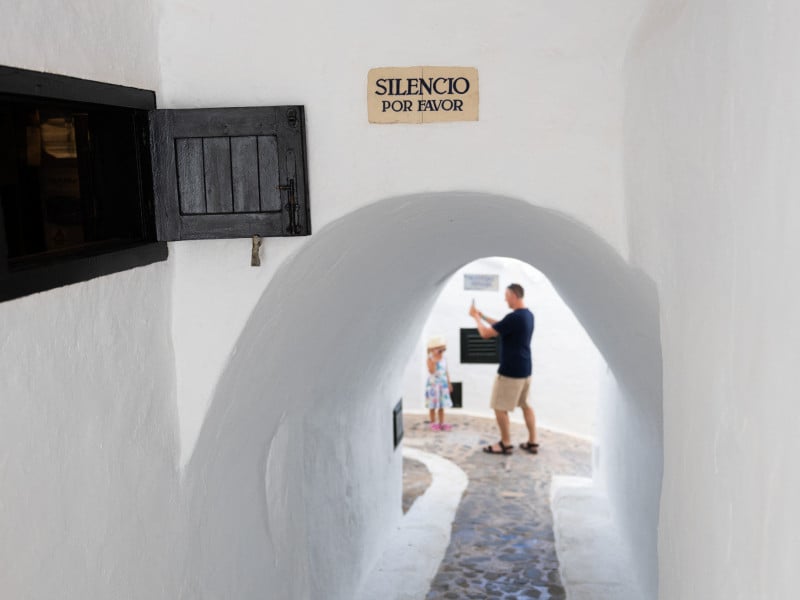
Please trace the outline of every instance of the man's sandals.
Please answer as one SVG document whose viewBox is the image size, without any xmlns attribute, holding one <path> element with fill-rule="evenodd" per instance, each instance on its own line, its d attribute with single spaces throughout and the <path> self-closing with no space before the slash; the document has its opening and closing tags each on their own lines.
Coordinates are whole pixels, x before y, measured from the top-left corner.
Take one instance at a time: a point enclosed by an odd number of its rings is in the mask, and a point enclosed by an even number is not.
<svg viewBox="0 0 800 600">
<path fill-rule="evenodd" d="M 500 440 L 497 445 L 500 447 L 500 450 L 495 449 L 493 445 L 483 447 L 483 452 L 490 454 L 500 454 L 507 455 L 512 453 L 513 449 L 513 445 L 506 445 Z"/>
<path fill-rule="evenodd" d="M 500 440 L 497 444 L 500 448 L 500 450 L 495 449 L 493 445 L 483 447 L 483 452 L 490 454 L 500 454 L 507 455 L 512 454 L 513 449 L 513 445 L 506 445 Z M 538 454 L 539 443 L 534 443 L 527 441 L 519 445 L 520 448 L 532 454 Z"/>
</svg>

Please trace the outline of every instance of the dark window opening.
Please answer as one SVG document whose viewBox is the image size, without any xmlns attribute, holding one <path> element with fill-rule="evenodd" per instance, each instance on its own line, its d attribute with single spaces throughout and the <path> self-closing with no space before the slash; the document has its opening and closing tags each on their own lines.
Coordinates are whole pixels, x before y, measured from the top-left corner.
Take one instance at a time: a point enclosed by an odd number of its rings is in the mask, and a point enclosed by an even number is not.
<svg viewBox="0 0 800 600">
<path fill-rule="evenodd" d="M 152 229 L 147 226 L 143 206 L 145 202 L 140 174 L 140 147 L 137 143 L 136 111 L 124 108 L 86 105 L 0 96 L 0 198 L 9 272 L 28 268 L 72 256 L 87 255 L 115 247 L 155 240 Z"/>
<path fill-rule="evenodd" d="M 9 67 L 0 65 L 0 302 L 167 259 L 167 245 L 156 241 L 152 178 L 147 135 L 149 111 L 155 109 L 155 95 L 152 91 Z"/>
</svg>

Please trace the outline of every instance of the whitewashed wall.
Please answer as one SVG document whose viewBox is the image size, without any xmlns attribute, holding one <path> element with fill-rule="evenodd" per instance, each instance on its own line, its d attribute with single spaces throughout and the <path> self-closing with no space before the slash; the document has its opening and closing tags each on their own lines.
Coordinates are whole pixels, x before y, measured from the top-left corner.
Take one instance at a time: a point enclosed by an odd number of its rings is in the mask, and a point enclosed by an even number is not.
<svg viewBox="0 0 800 600">
<path fill-rule="evenodd" d="M 544 4 L 516 0 L 499 11 L 459 2 L 409 2 L 402 9 L 363 0 L 328 5 L 316 1 L 268 2 L 202 0 L 190 3 L 166 2 L 160 33 L 163 85 L 158 104 L 164 108 L 290 104 L 306 105 L 312 223 L 315 232 L 354 209 L 386 198 L 409 193 L 460 190 L 505 194 L 559 210 L 590 226 L 622 254 L 628 252 L 621 168 L 622 64 L 626 42 L 638 13 L 639 0 L 618 0 L 600 5 L 581 0 Z M 207 298 L 209 305 L 191 311 L 175 310 L 176 346 L 179 394 L 183 461 L 190 458 L 199 426 L 212 394 L 209 383 L 218 377 L 255 298 L 252 293 L 269 279 L 249 269 L 231 271 L 230 264 L 246 265 L 249 249 L 244 241 L 211 260 L 207 242 L 183 243 L 173 253 L 181 264 L 176 270 L 176 291 L 188 298 Z M 372 66 L 471 65 L 480 71 L 480 122 L 421 125 L 369 125 L 366 110 L 366 76 Z M 196 316 L 220 309 L 217 295 L 207 293 L 210 281 L 225 281 L 227 332 Z M 266 241 L 266 254 L 283 257 L 308 240 Z M 204 374 L 196 382 L 196 352 L 206 353 Z"/>
<path fill-rule="evenodd" d="M 534 313 L 536 321 L 532 349 L 534 368 L 531 401 L 536 413 L 538 426 L 590 438 L 594 437 L 600 376 L 606 368 L 603 359 L 578 321 L 544 275 L 526 263 L 512 259 L 494 257 L 475 261 L 461 268 L 449 279 L 430 314 L 406 368 L 403 397 L 405 410 L 425 410 L 424 390 L 428 372 L 425 361 L 427 339 L 433 334 L 444 334 L 448 342 L 446 357 L 452 381 L 462 381 L 462 411 L 494 418 L 489 402 L 497 365 L 460 363 L 460 328 L 475 328 L 474 320 L 468 316 L 467 310 L 473 298 L 481 312 L 498 319 L 510 312 L 504 300 L 504 290 L 510 283 L 520 283 L 525 290 L 525 303 Z M 497 275 L 500 289 L 473 291 L 464 289 L 464 274 Z M 522 423 L 521 411 L 513 411 L 512 419 Z"/>
<path fill-rule="evenodd" d="M 381 541 L 398 517 L 400 454 L 391 445 L 391 409 L 401 394 L 404 368 L 429 313 L 450 273 L 479 256 L 515 256 L 541 266 L 611 365 L 619 381 L 620 414 L 639 414 L 638 432 L 606 442 L 620 459 L 605 469 L 625 472 L 624 482 L 637 481 L 625 496 L 626 520 L 643 526 L 633 541 L 649 578 L 655 568 L 655 518 L 661 474 L 660 415 L 660 356 L 658 349 L 657 303 L 645 278 L 630 267 L 600 238 L 565 217 L 514 199 L 480 194 L 420 194 L 387 200 L 354 212 L 325 229 L 280 268 L 256 306 L 217 387 L 194 452 L 184 472 L 192 538 L 190 556 L 199 589 L 233 590 L 242 598 L 260 589 L 274 589 L 277 597 L 348 598 L 377 556 Z M 632 453 L 622 442 L 647 440 Z M 480 235 L 487 228 L 505 235 Z"/>
<path fill-rule="evenodd" d="M 145 0 L 140 2 L 77 0 L 66 5 L 56 0 L 35 0 L 23 2 L 1 0 L 2 18 L 0 22 L 0 64 L 148 89 L 158 89 L 160 70 L 158 55 L 158 24 L 160 20 L 161 0 Z"/>
<path fill-rule="evenodd" d="M 170 267 L 162 263 L 0 304 L 0 497 L 0 595 L 9 598 L 161 598 L 164 589 L 175 589 L 180 556 L 185 554 L 180 535 L 177 478 L 178 445 L 174 396 L 175 377 L 169 328 L 171 298 L 169 292 Z"/>
<path fill-rule="evenodd" d="M 700 0 L 652 2 L 629 51 L 626 121 L 626 166 L 632 258 L 656 278 L 662 303 L 661 319 L 664 360 L 664 397 L 665 469 L 659 545 L 661 599 L 789 598 L 796 596 L 798 558 L 800 554 L 800 472 L 796 464 L 799 451 L 800 319 L 796 304 L 800 290 L 796 265 L 800 250 L 800 169 L 800 112 L 800 54 L 797 49 L 800 4 L 787 0 L 766 2 Z"/>
<path fill-rule="evenodd" d="M 522 199 L 529 205 L 555 209 L 567 218 L 588 225 L 623 256 L 628 252 L 621 159 L 622 63 L 625 47 L 639 10 L 639 0 L 620 0 L 602 5 L 581 1 L 545 4 L 516 1 L 500 9 L 454 2 L 431 3 L 416 0 L 400 9 L 361 0 L 328 5 L 314 1 L 256 3 L 240 0 L 224 4 L 204 0 L 192 3 L 167 2 L 160 32 L 163 79 L 161 107 L 200 107 L 298 103 L 306 106 L 313 236 L 306 240 L 268 241 L 264 250 L 273 257 L 290 256 L 284 263 L 267 263 L 267 269 L 298 269 L 297 256 L 315 249 L 326 226 L 380 201 L 412 194 L 465 190 Z M 364 294 L 378 305 L 401 310 L 387 294 L 395 274 L 389 267 L 348 282 L 331 280 L 351 262 L 365 260 L 381 266 L 391 252 L 379 237 L 368 247 L 360 243 L 380 224 L 368 220 L 351 235 L 365 257 L 342 245 L 311 270 L 321 281 L 300 272 L 305 288 L 267 291 L 271 306 L 262 299 L 248 322 L 259 287 L 276 285 L 276 279 L 233 264 L 246 264 L 248 244 L 179 243 L 170 246 L 176 261 L 176 293 L 197 303 L 188 312 L 176 301 L 174 319 L 182 461 L 187 470 L 219 469 L 219 478 L 246 452 L 235 444 L 216 467 L 203 466 L 204 446 L 219 439 L 222 414 L 238 416 L 254 460 L 279 431 L 273 415 L 259 419 L 233 408 L 226 373 L 294 373 L 296 367 L 278 350 L 306 333 L 313 320 L 288 307 L 295 305 L 329 313 L 328 320 L 315 326 L 323 339 L 340 319 L 357 324 L 318 358 L 341 366 L 313 392 L 288 392 L 283 378 L 238 381 L 235 393 L 274 407 L 288 406 L 339 425 L 321 470 L 308 473 L 303 484 L 311 489 L 336 489 L 341 467 L 333 457 L 350 454 L 350 445 L 384 427 L 380 410 L 371 425 L 339 418 L 347 406 L 363 417 L 364 390 L 352 391 L 340 360 L 364 346 L 383 344 L 388 334 L 380 324 L 368 331 L 361 328 L 358 307 Z M 423 126 L 369 126 L 364 95 L 366 74 L 372 66 L 471 65 L 479 70 L 481 86 L 480 122 Z M 326 495 L 309 493 L 305 516 L 292 512 L 294 520 L 310 519 L 318 536 L 308 568 L 318 582 L 328 582 L 330 597 L 345 596 L 374 558 L 368 550 L 399 515 L 393 505 L 376 506 L 373 495 L 382 487 L 391 486 L 399 468 L 390 448 L 375 453 L 352 473 L 356 481 L 380 472 L 368 490 L 357 486 L 342 490 L 346 514 L 365 516 L 347 567 L 337 558 L 348 533 L 338 527 L 348 519 L 340 514 L 322 523 L 317 520 L 337 505 Z M 418 296 L 402 291 L 407 322 L 392 352 L 368 362 L 395 384 L 374 400 L 387 410 L 402 393 L 400 376 L 392 374 L 412 356 L 407 334 L 416 340 L 441 283 L 458 267 L 473 259 L 498 253 L 492 246 L 507 234 L 505 224 L 495 222 L 491 228 L 474 230 L 473 242 L 445 235 L 444 242 L 461 255 L 456 263 L 433 261 L 435 287 L 416 287 Z M 394 228 L 405 235 L 404 261 L 414 263 L 421 248 L 416 215 L 409 211 L 392 214 Z M 660 447 L 639 454 L 654 463 L 642 480 L 642 489 L 657 490 L 660 482 Z M 566 256 L 593 250 L 589 247 L 568 248 L 552 266 L 566 280 L 581 271 Z M 275 317 L 285 304 L 296 320 L 284 339 Z M 229 581 L 262 580 L 269 572 L 254 561 L 247 576 L 241 570 Z M 461 208 L 450 204 L 452 212 L 434 224 L 443 230 L 461 215 Z M 224 327 L 204 317 L 221 306 L 225 295 Z M 248 329 L 262 331 L 263 338 L 247 351 L 242 341 L 253 335 Z M 647 546 L 655 547 L 655 521 L 644 528 Z M 591 279 L 583 293 L 604 295 L 594 289 L 610 283 Z M 312 437 L 308 423 L 295 431 L 304 441 Z M 470 228 L 481 222 L 477 213 L 463 215 Z M 508 256 L 536 261 L 519 247 Z M 633 502 L 652 502 L 652 495 L 632 494 Z M 243 553 L 262 546 L 254 540 L 241 546 Z M 279 559 L 276 574 L 295 568 Z M 280 366 L 267 366 L 266 358 L 274 353 Z M 474 240 L 488 252 L 473 255 Z M 338 298 L 334 311 L 327 308 L 331 294 Z M 518 215 L 499 206 L 495 209 L 513 219 Z M 224 248 L 225 255 L 209 260 L 215 250 Z M 660 410 L 650 414 L 654 423 L 660 423 Z M 375 464 L 392 464 L 392 468 L 375 470 Z M 415 203 L 413 210 L 424 211 L 427 205 Z M 222 376 L 216 390 L 207 385 Z M 423 312 L 410 314 L 406 309 L 415 306 Z M 432 195 L 431 210 L 441 199 Z M 608 346 L 618 333 L 609 331 Z M 332 395 L 338 400 L 317 403 Z M 303 450 L 318 448 L 312 441 Z"/>
<path fill-rule="evenodd" d="M 175 369 L 170 331 L 171 313 L 171 265 L 160 263 L 0 304 L 0 565 L 0 595 L 4 598 L 177 598 L 184 546 L 181 533 L 177 469 L 179 446 L 175 397 Z M 157 2 L 85 1 L 66 3 L 47 1 L 18 2 L 0 1 L 0 64 L 40 70 L 152 89 L 158 87 L 157 36 L 158 8 Z"/>
<path fill-rule="evenodd" d="M 262 243 L 260 268 L 250 267 L 252 243 L 250 239 L 234 239 L 197 242 L 169 243 L 170 261 L 174 265 L 172 337 L 176 352 L 177 390 L 181 447 L 181 468 L 185 467 L 194 449 L 210 404 L 217 381 L 235 349 L 235 344 L 249 316 L 268 283 L 293 249 L 300 245 L 296 239 L 266 239 Z"/>
<path fill-rule="evenodd" d="M 657 305 L 644 276 L 625 264 L 628 246 L 622 170 L 623 55 L 639 1 L 540 3 L 517 0 L 498 9 L 481 4 L 410 2 L 401 11 L 364 0 L 329 5 L 309 0 L 293 3 L 208 0 L 129 5 L 86 0 L 78 5 L 49 2 L 5 6 L 0 32 L 0 63 L 157 89 L 161 108 L 304 103 L 307 117 L 313 235 L 305 240 L 267 240 L 263 269 L 250 269 L 248 241 L 172 243 L 170 262 L 0 306 L 25 365 L 3 381 L 3 410 L 13 397 L 22 424 L 32 423 L 25 410 L 39 399 L 36 385 L 70 384 L 70 398 L 90 398 L 73 423 L 54 410 L 62 398 L 55 390 L 46 396 L 43 419 L 32 440 L 57 435 L 58 445 L 30 445 L 24 462 L 32 472 L 12 471 L 16 447 L 2 441 L 2 484 L 35 496 L 38 481 L 59 481 L 57 501 L 26 505 L 16 496 L 14 513 L 2 512 L 3 552 L 20 570 L 0 581 L 1 589 L 72 598 L 136 597 L 349 598 L 374 560 L 387 533 L 399 516 L 400 455 L 390 445 L 391 408 L 402 393 L 402 371 L 447 276 L 472 259 L 495 255 L 515 257 L 540 267 L 576 314 L 633 401 L 660 396 Z M 481 116 L 478 122 L 421 126 L 368 126 L 363 85 L 369 67 L 416 65 L 475 65 L 481 79 Z M 642 546 L 655 546 L 654 523 L 646 518 L 660 481 L 660 436 L 636 456 L 648 468 L 628 500 L 632 523 L 645 522 Z M 61 320 L 61 309 L 79 298 L 94 312 L 109 315 L 91 334 L 106 343 L 93 350 L 85 337 L 75 350 Z M 107 383 L 83 382 L 70 372 L 41 370 L 34 362 L 49 351 L 73 353 L 74 361 L 105 359 Z M 143 401 L 148 413 L 104 416 L 99 402 L 113 391 L 130 406 Z M 103 463 L 86 449 L 73 458 L 67 452 L 74 437 L 113 450 Z M 59 511 L 59 520 L 35 537 L 16 523 L 43 519 L 49 510 Z M 115 294 L 144 304 L 149 325 L 127 320 L 132 307 Z M 647 407 L 646 422 L 660 432 L 660 404 Z M 86 504 L 85 487 L 99 481 L 102 495 Z M 626 470 L 626 453 L 620 451 L 613 470 Z M 111 339 L 131 340 L 121 356 Z M 27 313 L 28 302 L 41 302 L 42 312 Z M 151 374 L 145 384 L 131 364 Z M 21 546 L 29 549 L 22 559 L 12 551 Z"/>
</svg>

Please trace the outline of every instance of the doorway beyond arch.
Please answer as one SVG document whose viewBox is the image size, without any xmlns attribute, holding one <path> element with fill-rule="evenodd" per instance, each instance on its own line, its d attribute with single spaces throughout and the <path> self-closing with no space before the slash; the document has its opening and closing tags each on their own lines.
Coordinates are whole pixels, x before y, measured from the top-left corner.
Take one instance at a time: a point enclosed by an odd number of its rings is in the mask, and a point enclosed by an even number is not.
<svg viewBox="0 0 800 600">
<path fill-rule="evenodd" d="M 425 386 L 428 376 L 425 358 L 427 338 L 434 335 L 443 335 L 447 343 L 446 359 L 450 377 L 457 391 L 457 405 L 452 412 L 447 410 L 444 418 L 459 413 L 495 418 L 489 404 L 494 378 L 498 365 L 491 356 L 479 358 L 470 356 L 469 348 L 462 348 L 463 339 L 475 331 L 475 324 L 467 310 L 472 300 L 484 314 L 500 319 L 509 312 L 504 295 L 504 288 L 513 282 L 523 286 L 525 303 L 535 316 L 535 330 L 532 342 L 533 376 L 530 393 L 538 427 L 592 440 L 596 434 L 597 403 L 601 381 L 606 375 L 607 367 L 603 358 L 569 308 L 555 290 L 547 277 L 532 265 L 512 258 L 495 256 L 482 258 L 464 265 L 446 282 L 425 324 L 424 329 L 408 362 L 403 389 L 403 412 L 427 412 L 425 401 Z M 521 411 L 513 411 L 510 415 L 512 421 L 523 422 Z"/>
</svg>

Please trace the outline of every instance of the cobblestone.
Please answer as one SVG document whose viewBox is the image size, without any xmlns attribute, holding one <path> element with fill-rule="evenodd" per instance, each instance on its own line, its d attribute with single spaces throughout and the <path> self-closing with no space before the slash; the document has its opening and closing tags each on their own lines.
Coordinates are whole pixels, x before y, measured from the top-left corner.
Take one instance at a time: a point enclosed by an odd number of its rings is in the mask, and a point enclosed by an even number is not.
<svg viewBox="0 0 800 600">
<path fill-rule="evenodd" d="M 404 415 L 405 440 L 408 444 L 451 460 L 467 473 L 469 482 L 453 523 L 451 539 L 444 559 L 432 583 L 427 600 L 447 598 L 505 598 L 547 600 L 564 600 L 565 594 L 559 577 L 549 501 L 549 488 L 552 475 L 591 476 L 591 447 L 587 441 L 543 430 L 539 431 L 540 454 L 531 455 L 517 446 L 528 438 L 524 425 L 512 424 L 513 455 L 490 455 L 482 452 L 481 447 L 497 441 L 498 433 L 494 420 L 450 414 L 447 420 L 454 426 L 451 432 L 432 432 L 423 415 Z M 409 505 L 429 484 L 430 477 L 423 465 L 404 462 L 404 503 Z"/>
</svg>

